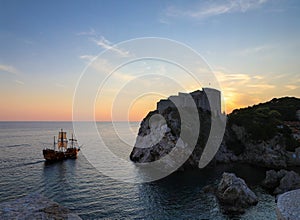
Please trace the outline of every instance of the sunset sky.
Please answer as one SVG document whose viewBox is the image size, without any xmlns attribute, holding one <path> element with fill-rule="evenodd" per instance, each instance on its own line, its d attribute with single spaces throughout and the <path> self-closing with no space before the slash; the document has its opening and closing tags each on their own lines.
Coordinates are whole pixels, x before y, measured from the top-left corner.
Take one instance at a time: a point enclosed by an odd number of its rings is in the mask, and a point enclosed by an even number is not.
<svg viewBox="0 0 300 220">
<path fill-rule="evenodd" d="M 81 75 L 91 61 L 102 52 L 116 44 L 136 38 L 150 37 L 167 38 L 188 46 L 200 54 L 211 68 L 218 80 L 223 92 L 227 114 L 234 109 L 270 100 L 274 97 L 293 96 L 300 97 L 300 0 L 279 0 L 165 1 L 34 1 L 0 0 L 0 72 L 1 76 L 0 87 L 0 120 L 9 121 L 67 121 L 72 120 L 73 99 L 75 89 Z M 181 85 L 187 92 L 199 89 L 197 84 L 187 77 L 184 71 L 172 64 L 159 61 L 147 60 L 126 65 L 115 73 L 111 82 L 104 89 L 102 95 L 95 100 L 95 107 L 96 120 L 111 120 L 110 112 L 115 112 L 114 120 L 141 120 L 149 110 L 154 110 L 157 100 L 180 91 Z M 116 46 L 112 52 L 121 56 L 128 56 L 128 51 Z M 100 67 L 103 72 L 110 64 L 100 60 L 92 65 Z M 95 73 L 95 81 L 101 83 L 107 76 Z M 82 119 L 91 119 L 83 112 Z M 135 78 L 137 73 L 143 73 L 143 77 Z M 78 105 L 85 106 L 84 97 Z M 200 82 L 204 86 L 209 87 L 209 82 Z M 117 91 L 121 91 L 117 97 L 112 93 Z M 97 71 L 97 68 L 90 67 L 91 71 Z M 170 79 L 174 80 L 174 84 L 169 83 Z M 176 86 L 178 82 L 185 84 Z M 184 58 L 185 54 L 179 55 Z M 148 87 L 153 89 L 148 91 Z"/>
</svg>

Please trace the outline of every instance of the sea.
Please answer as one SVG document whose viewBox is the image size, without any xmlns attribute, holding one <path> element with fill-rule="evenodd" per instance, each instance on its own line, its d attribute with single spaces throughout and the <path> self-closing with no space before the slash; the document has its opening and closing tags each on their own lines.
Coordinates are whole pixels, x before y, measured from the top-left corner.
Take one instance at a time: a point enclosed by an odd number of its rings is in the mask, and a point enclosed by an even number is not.
<svg viewBox="0 0 300 220">
<path fill-rule="evenodd" d="M 55 163 L 46 163 L 42 154 L 43 148 L 50 147 L 53 142 L 53 136 L 57 136 L 58 132 L 62 127 L 69 135 L 73 130 L 73 122 L 0 122 L 0 202 L 9 201 L 34 193 L 39 193 L 51 199 L 68 208 L 83 219 L 221 219 L 256 219 L 276 219 L 276 205 L 274 197 L 267 194 L 259 185 L 265 174 L 266 169 L 243 165 L 220 165 L 202 170 L 193 170 L 182 172 L 176 172 L 156 181 L 136 183 L 125 182 L 109 176 L 94 167 L 85 155 L 84 151 L 80 152 L 77 160 L 67 160 Z M 259 198 L 258 205 L 250 208 L 242 215 L 231 217 L 222 214 L 219 204 L 214 196 L 203 192 L 202 188 L 209 184 L 216 184 L 220 179 L 224 171 L 233 172 L 238 176 L 244 178 Z M 96 126 L 106 140 L 105 144 L 110 145 L 118 157 L 128 159 L 132 146 L 122 147 L 115 135 L 115 127 L 109 122 L 97 122 Z M 131 139 L 135 139 L 139 126 L 139 122 L 130 122 L 131 133 L 126 127 L 125 122 L 119 122 L 119 132 L 131 137 Z M 117 168 L 121 170 L 125 167 L 119 168 L 115 164 L 105 160 L 105 167 L 115 172 Z M 99 147 L 91 145 L 81 147 L 86 151 Z M 138 169 L 132 162 L 127 169 Z"/>
</svg>

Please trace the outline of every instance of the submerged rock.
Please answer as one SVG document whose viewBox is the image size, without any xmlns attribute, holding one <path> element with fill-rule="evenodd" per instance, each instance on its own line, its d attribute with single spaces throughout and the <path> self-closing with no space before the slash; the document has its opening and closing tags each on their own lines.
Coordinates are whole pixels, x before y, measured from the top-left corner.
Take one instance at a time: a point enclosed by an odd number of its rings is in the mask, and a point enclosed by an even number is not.
<svg viewBox="0 0 300 220">
<path fill-rule="evenodd" d="M 281 170 L 277 172 L 275 170 L 271 170 L 266 172 L 266 177 L 264 181 L 262 183 L 263 187 L 269 190 L 272 194 L 276 195 L 281 194 L 287 192 L 291 190 L 300 189 L 300 176 L 296 172 L 292 171 Z"/>
<path fill-rule="evenodd" d="M 13 201 L 8 202 L 4 202 L 0 204 L 0 219 L 20 219 L 18 220 L 27 219 L 41 219 L 46 220 L 61 219 L 80 220 L 81 218 L 77 215 L 73 213 L 68 209 L 49 199 L 41 195 L 37 194 L 32 194 L 27 196 L 26 196 Z"/>
<path fill-rule="evenodd" d="M 222 207 L 224 213 L 229 214 L 235 214 L 244 213 L 246 208 L 257 204 L 258 202 L 257 196 L 255 195 L 253 191 L 250 190 L 243 179 L 236 177 L 236 175 L 232 173 L 223 173 L 223 175 L 217 189 L 216 195 Z"/>
</svg>

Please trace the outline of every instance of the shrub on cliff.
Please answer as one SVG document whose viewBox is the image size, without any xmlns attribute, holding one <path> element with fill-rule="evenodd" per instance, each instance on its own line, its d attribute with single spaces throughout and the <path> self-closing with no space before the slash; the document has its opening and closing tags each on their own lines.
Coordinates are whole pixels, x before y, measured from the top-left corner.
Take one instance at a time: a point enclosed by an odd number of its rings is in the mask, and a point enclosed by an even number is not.
<svg viewBox="0 0 300 220">
<path fill-rule="evenodd" d="M 259 140 L 266 140 L 270 139 L 274 137 L 278 131 L 277 125 L 282 124 L 281 118 L 281 114 L 276 110 L 272 110 L 268 107 L 261 107 L 257 108 L 249 108 L 240 110 L 236 110 L 231 114 L 229 115 L 228 120 L 229 126 L 235 124 L 244 127 L 252 140 L 258 141 Z"/>
</svg>

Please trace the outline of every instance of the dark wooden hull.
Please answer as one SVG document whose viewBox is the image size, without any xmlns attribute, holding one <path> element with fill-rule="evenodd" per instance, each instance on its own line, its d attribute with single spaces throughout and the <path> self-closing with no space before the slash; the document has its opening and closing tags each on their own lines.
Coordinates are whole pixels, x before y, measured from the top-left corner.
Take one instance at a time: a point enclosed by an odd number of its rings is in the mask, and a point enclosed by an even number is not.
<svg viewBox="0 0 300 220">
<path fill-rule="evenodd" d="M 69 148 L 64 152 L 60 151 L 56 151 L 52 149 L 44 149 L 43 151 L 43 155 L 46 161 L 61 161 L 67 159 L 76 159 L 79 151 L 81 150 L 78 148 Z"/>
</svg>

